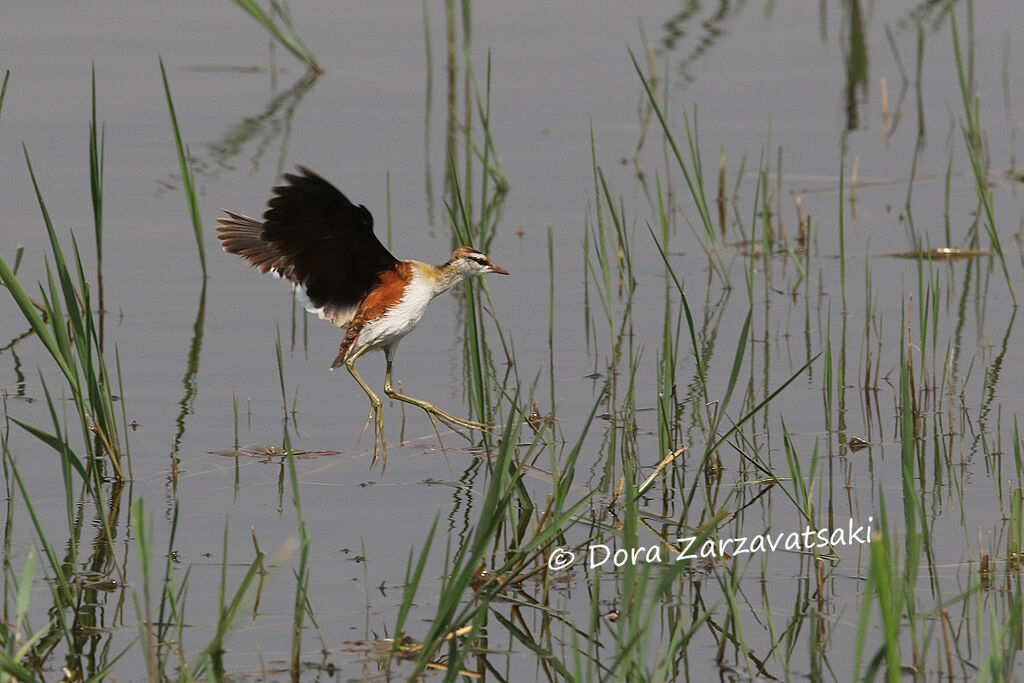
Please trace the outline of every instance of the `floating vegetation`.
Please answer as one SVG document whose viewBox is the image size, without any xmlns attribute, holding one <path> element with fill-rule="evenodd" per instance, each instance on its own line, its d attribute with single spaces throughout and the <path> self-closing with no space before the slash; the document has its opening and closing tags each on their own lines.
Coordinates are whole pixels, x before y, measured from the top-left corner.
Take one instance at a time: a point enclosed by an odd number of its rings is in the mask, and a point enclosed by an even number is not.
<svg viewBox="0 0 1024 683">
<path fill-rule="evenodd" d="M 944 261 L 955 261 L 993 255 L 994 252 L 985 250 L 948 247 L 938 247 L 927 250 L 894 252 L 879 255 L 885 257 L 939 262 Z"/>
<path fill-rule="evenodd" d="M 213 451 L 208 452 L 214 455 L 228 457 L 252 457 L 268 459 L 273 458 L 282 458 L 291 455 L 301 459 L 327 455 L 339 455 L 341 451 L 329 450 L 308 451 L 299 449 L 287 450 L 278 448 L 274 446 L 266 446 L 252 445 L 237 449 Z"/>
</svg>

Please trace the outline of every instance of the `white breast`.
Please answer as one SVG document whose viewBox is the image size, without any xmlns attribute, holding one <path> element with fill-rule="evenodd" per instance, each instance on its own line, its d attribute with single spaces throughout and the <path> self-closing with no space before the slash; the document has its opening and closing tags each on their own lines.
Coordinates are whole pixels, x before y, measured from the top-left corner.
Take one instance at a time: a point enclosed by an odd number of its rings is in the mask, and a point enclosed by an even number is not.
<svg viewBox="0 0 1024 683">
<path fill-rule="evenodd" d="M 412 279 L 407 287 L 401 300 L 383 315 L 365 325 L 359 336 L 358 345 L 390 346 L 414 329 L 421 319 L 428 305 L 436 294 L 435 285 L 414 268 Z"/>
</svg>

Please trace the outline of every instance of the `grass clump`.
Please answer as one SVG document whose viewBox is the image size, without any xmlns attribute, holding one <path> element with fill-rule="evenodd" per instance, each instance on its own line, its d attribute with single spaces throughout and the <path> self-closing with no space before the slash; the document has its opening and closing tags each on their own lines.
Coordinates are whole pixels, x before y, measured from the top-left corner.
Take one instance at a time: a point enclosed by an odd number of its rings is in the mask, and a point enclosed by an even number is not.
<svg viewBox="0 0 1024 683">
<path fill-rule="evenodd" d="M 73 259 L 68 263 L 45 203 L 26 148 L 23 152 L 45 225 L 50 247 L 50 256 L 46 264 L 46 282 L 40 284 L 40 300 L 35 300 L 30 296 L 5 260 L 0 256 L 0 281 L 11 295 L 25 319 L 61 372 L 74 404 L 90 464 L 97 458 L 105 458 L 110 464 L 116 478 L 125 479 L 117 416 L 114 406 L 113 379 L 110 374 L 100 345 L 99 328 L 92 305 L 91 288 L 85 275 L 77 242 L 72 234 Z M 54 435 L 12 417 L 15 422 L 75 462 L 78 470 L 84 473 L 82 463 L 69 451 L 60 447 L 63 442 L 59 434 Z"/>
</svg>

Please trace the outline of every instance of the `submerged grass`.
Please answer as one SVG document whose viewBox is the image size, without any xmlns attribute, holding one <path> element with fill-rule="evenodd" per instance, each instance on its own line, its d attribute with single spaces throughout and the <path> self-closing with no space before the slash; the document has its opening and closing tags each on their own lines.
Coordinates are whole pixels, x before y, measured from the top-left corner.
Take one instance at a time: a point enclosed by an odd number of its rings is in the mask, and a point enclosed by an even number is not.
<svg viewBox="0 0 1024 683">
<path fill-rule="evenodd" d="M 282 408 L 284 412 L 284 448 L 286 452 L 287 467 L 292 496 L 292 503 L 297 519 L 299 535 L 299 563 L 295 573 L 297 584 L 292 616 L 291 673 L 293 680 L 298 680 L 301 670 L 301 648 L 304 618 L 308 612 L 312 618 L 312 610 L 308 594 L 309 588 L 309 572 L 308 565 L 311 541 L 307 526 L 302 511 L 298 477 L 295 466 L 295 459 L 287 426 L 288 418 L 287 400 L 285 390 L 282 350 L 279 329 L 276 340 L 276 354 L 279 382 L 282 395 Z"/>
<path fill-rule="evenodd" d="M 521 429 L 528 416 L 516 406 L 531 404 L 532 396 L 523 401 L 516 395 L 511 402 L 497 450 L 489 468 L 490 480 L 480 506 L 480 514 L 469 539 L 444 561 L 446 569 L 430 628 L 420 643 L 411 638 L 405 623 L 414 603 L 423 591 L 422 582 L 427 559 L 434 544 L 437 521 L 432 524 L 414 567 L 412 551 L 408 558 L 405 587 L 396 622 L 391 656 L 412 661 L 411 677 L 416 678 L 430 668 L 447 670 L 449 679 L 458 674 L 473 674 L 467 667 L 468 660 L 476 656 L 480 675 L 490 667 L 478 654 L 489 642 L 487 623 L 494 618 L 507 630 L 513 640 L 544 659 L 544 668 L 565 679 L 571 678 L 569 666 L 553 651 L 522 629 L 522 610 L 531 610 L 531 602 L 515 598 L 529 577 L 547 574 L 543 566 L 552 543 L 561 538 L 591 497 L 592 493 L 570 502 L 567 496 L 573 485 L 575 464 L 601 399 L 595 404 L 577 443 L 565 458 L 563 473 L 555 483 L 548 502 L 532 533 L 519 535 L 516 506 L 522 504 L 524 462 L 545 446 L 540 432 L 535 432 L 531 441 L 518 446 Z M 533 603 L 532 608 L 546 615 L 544 604 Z M 502 614 L 507 605 L 513 605 L 510 616 Z"/>
</svg>

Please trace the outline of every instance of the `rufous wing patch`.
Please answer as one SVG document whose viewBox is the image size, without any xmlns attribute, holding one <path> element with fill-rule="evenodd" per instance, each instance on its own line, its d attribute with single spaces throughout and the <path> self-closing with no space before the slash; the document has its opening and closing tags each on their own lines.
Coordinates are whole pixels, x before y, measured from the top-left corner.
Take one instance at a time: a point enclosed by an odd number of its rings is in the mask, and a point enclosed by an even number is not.
<svg viewBox="0 0 1024 683">
<path fill-rule="evenodd" d="M 400 261 L 379 274 L 379 284 L 362 301 L 353 319 L 348 328 L 340 346 L 338 355 L 332 365 L 332 369 L 341 365 L 352 350 L 364 326 L 384 315 L 403 299 L 406 287 L 413 277 L 412 263 Z"/>
</svg>

